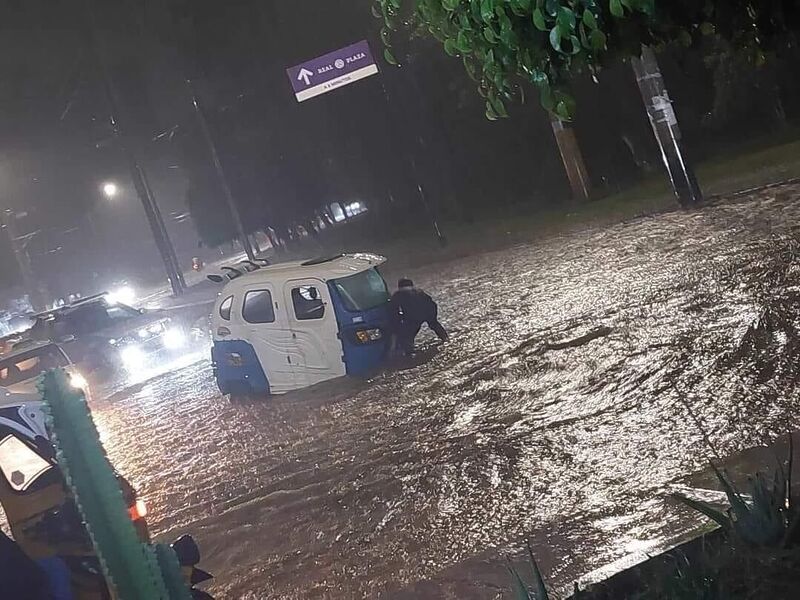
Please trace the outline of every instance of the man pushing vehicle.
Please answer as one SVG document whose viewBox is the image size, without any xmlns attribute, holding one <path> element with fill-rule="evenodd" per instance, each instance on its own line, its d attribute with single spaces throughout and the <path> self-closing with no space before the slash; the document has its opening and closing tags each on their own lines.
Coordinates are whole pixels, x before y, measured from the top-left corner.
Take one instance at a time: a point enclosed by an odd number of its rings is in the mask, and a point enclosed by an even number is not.
<svg viewBox="0 0 800 600">
<path fill-rule="evenodd" d="M 390 300 L 390 311 L 396 348 L 406 356 L 411 356 L 414 352 L 414 341 L 423 324 L 427 324 L 443 342 L 449 340 L 449 335 L 438 319 L 438 306 L 431 296 L 421 289 L 415 287 L 413 281 L 407 278 L 401 278 L 398 283 L 398 289 L 392 296 Z"/>
</svg>

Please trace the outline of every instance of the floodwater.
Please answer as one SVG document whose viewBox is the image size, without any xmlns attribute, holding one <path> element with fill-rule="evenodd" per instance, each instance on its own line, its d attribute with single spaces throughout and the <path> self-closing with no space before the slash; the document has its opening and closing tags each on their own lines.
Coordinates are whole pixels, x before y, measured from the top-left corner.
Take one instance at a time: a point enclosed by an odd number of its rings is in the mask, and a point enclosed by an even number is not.
<svg viewBox="0 0 800 600">
<path fill-rule="evenodd" d="M 800 425 L 797 383 L 800 352 L 800 187 L 782 186 L 692 212 L 676 212 L 438 264 L 407 273 L 439 300 L 442 318 L 453 334 L 451 343 L 438 347 L 429 332 L 421 340 L 420 357 L 365 382 L 342 380 L 284 397 L 235 405 L 219 395 L 206 361 L 127 388 L 96 404 L 94 414 L 112 460 L 149 502 L 152 529 L 166 537 L 191 530 L 202 544 L 205 567 L 218 575 L 210 590 L 222 599 L 362 598 L 511 598 L 504 561 L 529 539 L 550 581 L 559 587 L 633 553 L 647 553 L 698 524 L 668 498 L 670 484 L 701 467 L 714 450 L 722 455 L 761 443 Z"/>
</svg>

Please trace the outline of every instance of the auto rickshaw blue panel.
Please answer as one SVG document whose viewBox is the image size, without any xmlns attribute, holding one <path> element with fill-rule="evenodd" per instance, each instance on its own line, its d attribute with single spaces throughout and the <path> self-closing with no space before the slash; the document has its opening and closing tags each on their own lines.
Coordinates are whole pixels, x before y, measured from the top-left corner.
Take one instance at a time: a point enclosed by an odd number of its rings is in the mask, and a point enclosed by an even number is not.
<svg viewBox="0 0 800 600">
<path fill-rule="evenodd" d="M 366 376 L 380 368 L 387 359 L 391 337 L 390 329 L 389 304 L 364 311 L 353 312 L 346 309 L 334 284 L 329 281 L 328 286 L 334 307 L 339 329 L 339 334 L 343 349 L 346 374 L 354 376 Z M 357 330 L 381 329 L 382 333 L 382 339 L 365 344 L 357 342 L 355 336 Z"/>
<path fill-rule="evenodd" d="M 245 394 L 258 393 L 269 394 L 269 382 L 259 361 L 252 345 L 242 340 L 225 340 L 223 341 L 215 341 L 212 350 L 212 361 L 215 377 L 220 391 L 224 394 Z"/>
</svg>

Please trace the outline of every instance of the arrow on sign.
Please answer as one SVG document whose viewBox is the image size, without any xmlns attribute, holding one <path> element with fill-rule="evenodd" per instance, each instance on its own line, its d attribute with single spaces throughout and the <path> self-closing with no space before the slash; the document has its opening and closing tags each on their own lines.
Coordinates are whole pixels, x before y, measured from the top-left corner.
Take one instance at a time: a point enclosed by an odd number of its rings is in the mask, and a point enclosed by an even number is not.
<svg viewBox="0 0 800 600">
<path fill-rule="evenodd" d="M 314 73 L 304 68 L 302 68 L 299 72 L 297 77 L 298 81 L 303 80 L 306 86 L 310 84 L 310 78 Z"/>
</svg>

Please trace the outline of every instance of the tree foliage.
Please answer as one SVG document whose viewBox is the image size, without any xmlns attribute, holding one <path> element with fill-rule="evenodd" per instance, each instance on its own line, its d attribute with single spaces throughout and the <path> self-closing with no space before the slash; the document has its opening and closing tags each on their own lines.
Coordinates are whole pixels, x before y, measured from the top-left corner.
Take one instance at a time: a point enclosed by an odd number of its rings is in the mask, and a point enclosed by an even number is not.
<svg viewBox="0 0 800 600">
<path fill-rule="evenodd" d="M 468 75 L 478 84 L 478 91 L 486 100 L 486 116 L 491 120 L 508 116 L 506 102 L 524 97 L 522 82 L 532 83 L 538 88 L 542 106 L 562 119 L 571 119 L 576 108 L 566 86 L 574 72 L 582 69 L 597 70 L 610 60 L 638 55 L 642 44 L 659 45 L 677 43 L 688 46 L 705 37 L 722 38 L 738 51 L 760 56 L 787 42 L 794 34 L 798 20 L 797 1 L 791 0 L 376 0 L 372 14 L 383 22 L 381 37 L 386 45 L 385 56 L 390 65 L 399 63 L 392 51 L 392 33 L 402 28 L 437 38 L 448 55 L 461 58 Z"/>
</svg>

